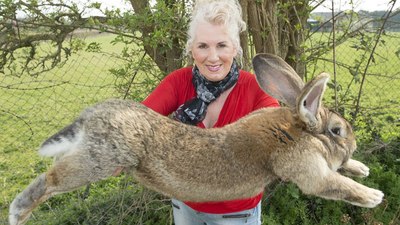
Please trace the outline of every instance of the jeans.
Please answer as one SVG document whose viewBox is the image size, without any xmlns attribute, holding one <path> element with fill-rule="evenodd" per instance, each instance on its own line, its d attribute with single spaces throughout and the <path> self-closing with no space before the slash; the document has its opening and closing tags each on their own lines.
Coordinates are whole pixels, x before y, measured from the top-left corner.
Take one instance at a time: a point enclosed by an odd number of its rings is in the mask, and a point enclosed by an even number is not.
<svg viewBox="0 0 400 225">
<path fill-rule="evenodd" d="M 199 212 L 192 209 L 182 202 L 172 198 L 173 213 L 175 225 L 240 225 L 244 224 L 249 225 L 261 225 L 261 200 L 256 207 L 251 209 L 233 213 L 221 214 L 212 214 Z"/>
</svg>

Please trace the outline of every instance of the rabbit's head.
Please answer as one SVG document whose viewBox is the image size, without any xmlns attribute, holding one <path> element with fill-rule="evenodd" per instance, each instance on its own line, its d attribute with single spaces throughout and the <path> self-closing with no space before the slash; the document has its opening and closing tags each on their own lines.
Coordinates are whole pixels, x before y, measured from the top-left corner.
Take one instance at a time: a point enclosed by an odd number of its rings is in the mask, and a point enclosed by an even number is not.
<svg viewBox="0 0 400 225">
<path fill-rule="evenodd" d="M 347 159 L 356 148 L 356 141 L 350 124 L 341 116 L 337 113 L 321 106 L 322 97 L 329 79 L 329 74 L 325 73 L 321 73 L 305 85 L 293 68 L 278 56 L 263 53 L 255 56 L 253 60 L 253 65 L 258 82 L 260 86 L 264 91 L 292 109 L 299 119 L 304 123 L 306 131 L 315 135 L 321 134 L 330 139 L 323 143 L 331 145 L 329 149 L 341 149 L 345 151 L 344 153 Z"/>
</svg>

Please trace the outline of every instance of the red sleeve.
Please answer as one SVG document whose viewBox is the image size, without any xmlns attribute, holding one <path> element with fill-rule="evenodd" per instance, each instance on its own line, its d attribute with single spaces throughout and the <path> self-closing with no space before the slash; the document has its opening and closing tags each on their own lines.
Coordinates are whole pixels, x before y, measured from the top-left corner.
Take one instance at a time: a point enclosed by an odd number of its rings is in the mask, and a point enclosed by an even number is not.
<svg viewBox="0 0 400 225">
<path fill-rule="evenodd" d="M 142 103 L 146 106 L 163 115 L 167 116 L 173 112 L 182 104 L 189 98 L 195 94 L 193 85 L 191 81 L 192 78 L 191 73 L 191 68 L 187 67 L 174 71 L 165 77 L 160 83 L 149 95 Z"/>
</svg>

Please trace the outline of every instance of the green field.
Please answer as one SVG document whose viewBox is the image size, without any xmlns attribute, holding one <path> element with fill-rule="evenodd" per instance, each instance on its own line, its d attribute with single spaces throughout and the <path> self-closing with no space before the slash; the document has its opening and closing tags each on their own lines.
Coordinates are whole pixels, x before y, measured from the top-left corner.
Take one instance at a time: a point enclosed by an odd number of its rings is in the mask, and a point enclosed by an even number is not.
<svg viewBox="0 0 400 225">
<path fill-rule="evenodd" d="M 1 192 L 0 205 L 1 211 L 0 224 L 6 224 L 9 204 L 15 196 L 39 174 L 45 171 L 51 163 L 51 159 L 40 158 L 37 154 L 37 149 L 41 142 L 74 119 L 82 109 L 94 103 L 110 97 L 122 97 L 115 87 L 118 79 L 107 70 L 121 66 L 122 61 L 100 53 L 81 52 L 72 57 L 63 67 L 45 73 L 37 77 L 22 76 L 18 78 L 0 74 L 0 170 Z M 400 70 L 398 66 L 400 59 L 395 55 L 395 51 L 400 45 L 399 37 L 393 38 L 385 37 L 386 44 L 379 47 L 374 65 L 370 67 L 363 92 L 361 102 L 363 109 L 361 116 L 367 118 L 373 118 L 372 123 L 367 120 L 359 120 L 359 126 L 364 129 L 358 129 L 357 133 L 360 137 L 370 133 L 365 129 L 375 128 L 380 130 L 383 141 L 399 137 L 400 123 Z M 74 218 L 74 213 L 83 212 L 82 218 L 94 217 L 109 213 L 122 213 L 133 209 L 123 207 L 124 195 L 133 201 L 136 197 L 131 193 L 142 193 L 142 188 L 138 187 L 127 188 L 125 184 L 130 184 L 135 181 L 123 178 L 111 178 L 110 181 L 104 182 L 94 185 L 86 202 L 80 198 L 85 188 L 69 194 L 56 196 L 39 208 L 35 213 L 29 224 L 52 224 L 44 221 L 62 221 L 62 219 Z M 353 77 L 346 68 L 339 67 L 337 71 L 337 79 L 343 89 L 339 91 L 346 114 L 351 111 L 361 83 L 354 83 Z M 343 63 L 354 64 L 355 60 L 362 58 L 362 52 L 351 49 L 352 41 L 338 47 L 337 52 L 338 62 Z M 103 51 L 111 53 L 120 51 L 122 46 L 109 44 L 114 36 L 108 35 L 88 36 L 87 42 L 95 41 L 103 44 Z M 391 176 L 397 186 L 400 182 L 398 172 L 387 174 L 381 164 L 376 163 L 372 172 L 379 173 L 382 177 Z M 332 63 L 320 61 L 314 67 L 310 66 L 309 71 L 325 71 L 333 74 Z M 157 198 L 161 205 L 154 206 L 159 214 L 167 214 L 167 219 L 159 219 L 165 222 L 169 220 L 169 207 L 164 208 L 165 204 L 162 198 Z M 279 188 L 277 192 L 283 195 L 293 196 L 296 190 Z M 325 99 L 330 102 L 333 95 L 332 90 L 328 90 Z M 374 182 L 366 180 L 372 186 L 377 186 L 377 175 L 373 174 Z M 399 185 L 395 191 L 393 187 L 385 187 L 389 193 L 399 192 Z M 337 203 L 330 203 L 336 207 L 348 208 L 347 204 Z M 373 211 L 362 210 L 362 212 L 374 212 L 387 213 L 384 208 Z M 94 212 L 90 210 L 92 206 L 99 210 L 105 208 L 107 212 L 100 211 Z M 97 222 L 93 224 L 120 224 L 116 221 L 108 223 Z M 293 197 L 299 202 L 304 199 L 297 194 Z M 330 204 L 320 200 L 312 200 L 319 204 Z M 391 213 L 396 212 L 396 205 L 391 208 Z M 114 205 L 100 206 L 111 202 Z M 359 157 L 367 157 L 360 152 Z M 273 209 L 267 208 L 272 215 Z M 391 214 L 386 217 L 395 218 Z M 155 208 L 149 207 L 148 212 Z M 400 215 L 398 207 L 397 215 Z M 305 212 L 295 212 L 300 214 Z"/>
</svg>

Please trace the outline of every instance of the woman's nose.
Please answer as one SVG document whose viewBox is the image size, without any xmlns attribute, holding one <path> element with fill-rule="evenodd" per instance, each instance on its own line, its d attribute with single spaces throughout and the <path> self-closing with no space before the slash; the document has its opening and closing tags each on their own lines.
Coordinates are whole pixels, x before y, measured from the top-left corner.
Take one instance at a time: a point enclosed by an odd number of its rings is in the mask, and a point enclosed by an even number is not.
<svg viewBox="0 0 400 225">
<path fill-rule="evenodd" d="M 218 61 L 219 59 L 219 55 L 217 49 L 213 48 L 210 48 L 210 50 L 208 56 L 208 60 L 211 61 Z"/>
</svg>

